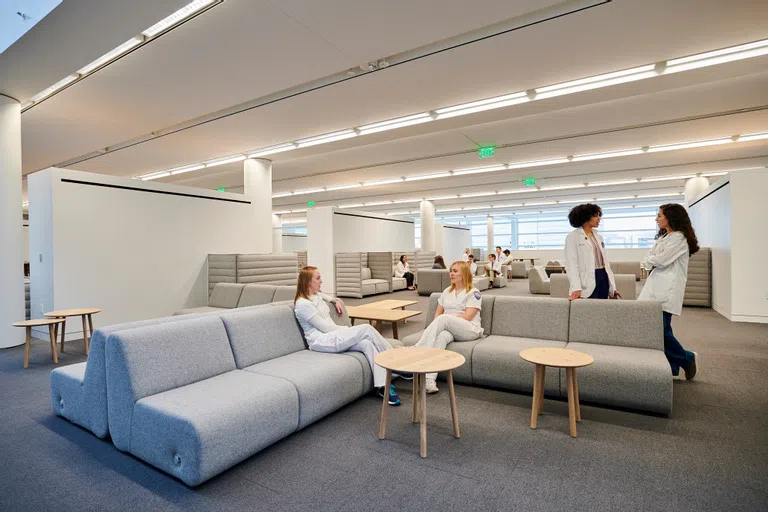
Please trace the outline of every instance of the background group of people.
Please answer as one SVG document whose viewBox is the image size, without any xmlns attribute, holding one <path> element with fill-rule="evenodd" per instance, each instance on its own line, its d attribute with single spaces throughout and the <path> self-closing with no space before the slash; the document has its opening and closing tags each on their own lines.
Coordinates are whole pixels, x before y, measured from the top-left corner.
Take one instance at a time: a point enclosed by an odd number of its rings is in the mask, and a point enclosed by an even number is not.
<svg viewBox="0 0 768 512">
<path fill-rule="evenodd" d="M 697 373 L 697 356 L 695 352 L 685 350 L 672 333 L 671 316 L 681 314 L 689 257 L 700 249 L 686 210 L 680 204 L 665 204 L 660 207 L 657 217 L 658 231 L 655 244 L 640 263 L 650 273 L 638 300 L 662 302 L 665 352 L 674 376 L 678 376 L 681 368 L 690 381 Z M 372 369 L 375 388 L 382 397 L 387 395 L 390 405 L 399 405 L 400 401 L 393 383 L 388 390 L 383 389 L 387 372 L 373 362 L 376 354 L 391 349 L 391 345 L 369 324 L 348 327 L 333 323 L 328 302 L 333 304 L 338 315 L 342 315 L 342 301 L 321 293 L 322 278 L 317 268 L 309 266 L 300 270 L 295 299 L 295 314 L 303 331 L 310 350 L 324 352 L 358 351 L 364 354 Z M 569 213 L 569 222 L 576 229 L 567 235 L 565 245 L 566 272 L 570 282 L 569 301 L 583 298 L 600 299 L 620 299 L 606 254 L 604 241 L 597 231 L 602 215 L 600 207 L 592 203 L 575 206 Z M 482 294 L 472 284 L 477 267 L 468 248 L 464 260 L 452 263 L 449 270 L 451 284 L 439 297 L 434 319 L 424 331 L 416 346 L 444 349 L 449 343 L 476 340 L 484 334 L 481 325 Z M 490 254 L 486 272 L 493 278 L 502 271 L 500 266 L 511 260 L 509 251 L 496 246 L 496 254 Z M 395 276 L 406 278 L 408 288 L 413 289 L 413 274 L 408 267 L 407 258 L 404 254 L 396 265 Z M 436 374 L 426 374 L 426 393 L 437 393 Z M 437 255 L 433 268 L 446 268 L 443 258 Z M 400 374 L 408 380 L 412 375 Z"/>
</svg>

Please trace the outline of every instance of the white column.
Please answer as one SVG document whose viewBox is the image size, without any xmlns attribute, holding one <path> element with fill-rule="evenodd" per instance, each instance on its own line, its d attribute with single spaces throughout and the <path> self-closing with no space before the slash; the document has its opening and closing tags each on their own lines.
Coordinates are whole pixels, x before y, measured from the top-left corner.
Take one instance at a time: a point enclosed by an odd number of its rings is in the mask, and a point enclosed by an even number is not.
<svg viewBox="0 0 768 512">
<path fill-rule="evenodd" d="M 272 253 L 283 253 L 282 242 L 282 221 L 279 215 L 272 214 L 272 233 L 273 237 L 272 246 L 273 244 Z"/>
<path fill-rule="evenodd" d="M 252 202 L 255 229 L 254 238 L 254 245 L 257 253 L 273 253 L 272 195 L 272 161 L 264 159 L 245 159 L 244 164 L 244 193 Z"/>
<path fill-rule="evenodd" d="M 11 323 L 25 320 L 23 257 L 24 259 L 22 191 L 21 140 L 21 111 L 19 101 L 0 94 L 0 349 L 19 345 L 25 342 L 25 329 L 12 327 Z"/>
<path fill-rule="evenodd" d="M 317 267 L 321 273 L 323 283 L 321 288 L 324 293 L 335 294 L 335 260 L 334 233 L 334 207 L 328 207 L 308 208 L 307 215 L 307 247 L 308 265 Z"/>
<path fill-rule="evenodd" d="M 700 176 L 687 180 L 684 189 L 685 204 L 688 205 L 693 201 L 695 197 L 706 190 L 709 186 L 709 180 L 705 177 Z"/>
<path fill-rule="evenodd" d="M 435 206 L 433 202 L 425 200 L 422 200 L 420 204 L 421 239 L 421 251 L 435 251 L 435 223 L 434 219 L 435 215 Z"/>
<path fill-rule="evenodd" d="M 495 254 L 494 231 L 494 218 L 491 216 L 487 216 L 487 238 L 488 254 Z"/>
</svg>

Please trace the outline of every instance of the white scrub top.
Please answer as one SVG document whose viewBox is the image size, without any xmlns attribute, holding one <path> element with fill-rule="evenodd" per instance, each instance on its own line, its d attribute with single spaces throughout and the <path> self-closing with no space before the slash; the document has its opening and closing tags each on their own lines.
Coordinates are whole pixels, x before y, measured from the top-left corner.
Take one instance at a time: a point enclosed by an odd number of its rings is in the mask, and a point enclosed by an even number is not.
<svg viewBox="0 0 768 512">
<path fill-rule="evenodd" d="M 403 277 L 405 273 L 410 272 L 410 268 L 408 263 L 403 264 L 402 262 L 398 261 L 396 265 L 395 273 L 395 277 L 401 278 Z"/>
<path fill-rule="evenodd" d="M 675 231 L 658 239 L 647 255 L 641 261 L 641 265 L 647 270 L 651 271 L 637 300 L 662 302 L 663 311 L 679 316 L 681 313 L 687 278 L 689 258 L 689 248 L 685 237 L 681 232 Z"/>
<path fill-rule="evenodd" d="M 481 293 L 476 288 L 472 288 L 469 292 L 463 290 L 459 291 L 458 296 L 455 291 L 450 291 L 450 287 L 445 289 L 438 300 L 438 304 L 443 307 L 445 313 L 450 315 L 463 314 L 467 308 L 474 308 L 478 309 L 478 313 L 469 322 L 481 328 L 481 320 L 479 311 L 481 308 Z"/>
<path fill-rule="evenodd" d="M 295 304 L 295 314 L 307 340 L 311 341 L 316 337 L 330 330 L 342 329 L 342 326 L 338 326 L 331 320 L 329 307 L 325 300 L 331 301 L 333 297 L 318 293 L 311 296 L 310 300 L 303 298 L 298 299 Z M 322 326 L 327 330 L 320 330 L 316 325 Z M 313 317 L 319 316 L 318 319 Z"/>
</svg>

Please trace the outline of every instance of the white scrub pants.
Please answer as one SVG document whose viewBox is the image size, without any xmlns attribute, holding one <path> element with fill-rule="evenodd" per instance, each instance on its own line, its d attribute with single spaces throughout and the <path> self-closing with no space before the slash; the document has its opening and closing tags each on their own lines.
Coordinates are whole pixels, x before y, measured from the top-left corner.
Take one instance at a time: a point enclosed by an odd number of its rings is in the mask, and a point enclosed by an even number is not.
<svg viewBox="0 0 768 512">
<path fill-rule="evenodd" d="M 318 335 L 308 342 L 309 349 L 313 351 L 331 353 L 339 353 L 349 351 L 354 351 L 363 353 L 370 365 L 373 375 L 374 387 L 383 387 L 386 380 L 386 370 L 374 363 L 374 358 L 379 353 L 393 348 L 375 328 L 368 324 L 362 324 L 356 326 L 343 328 Z"/>
<path fill-rule="evenodd" d="M 421 347 L 430 347 L 434 348 L 445 349 L 448 344 L 454 341 L 471 341 L 477 339 L 483 334 L 483 328 L 469 321 L 454 315 L 442 314 L 435 319 L 425 330 L 416 346 Z M 437 373 L 427 373 L 426 378 L 432 380 L 436 378 Z"/>
</svg>

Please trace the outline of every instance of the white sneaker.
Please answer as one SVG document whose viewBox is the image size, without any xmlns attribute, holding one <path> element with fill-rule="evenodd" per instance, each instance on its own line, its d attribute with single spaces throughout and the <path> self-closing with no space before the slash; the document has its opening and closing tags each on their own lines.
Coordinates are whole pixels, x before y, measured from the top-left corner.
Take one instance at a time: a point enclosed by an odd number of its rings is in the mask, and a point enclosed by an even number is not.
<svg viewBox="0 0 768 512">
<path fill-rule="evenodd" d="M 427 378 L 426 381 L 426 393 L 429 394 L 433 394 L 438 392 L 439 390 L 436 385 L 436 383 L 435 379 L 431 379 Z"/>
</svg>

